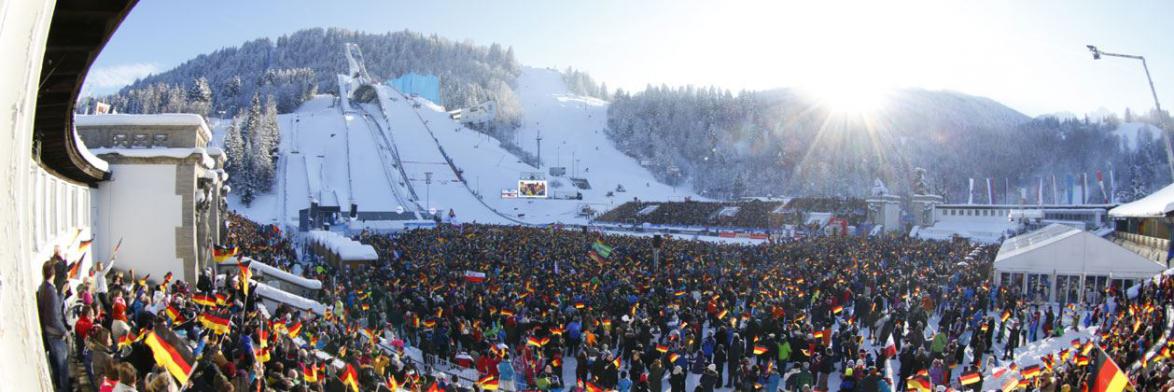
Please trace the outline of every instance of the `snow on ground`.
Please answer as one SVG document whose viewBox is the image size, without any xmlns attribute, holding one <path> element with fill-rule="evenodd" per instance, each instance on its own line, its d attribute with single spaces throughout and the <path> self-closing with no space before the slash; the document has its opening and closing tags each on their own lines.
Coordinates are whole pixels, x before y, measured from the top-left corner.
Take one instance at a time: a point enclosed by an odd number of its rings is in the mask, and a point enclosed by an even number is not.
<svg viewBox="0 0 1174 392">
<path fill-rule="evenodd" d="M 261 223 L 282 223 L 297 226 L 298 211 L 309 207 L 312 200 L 325 205 L 337 205 L 346 210 L 353 201 L 364 211 L 392 211 L 403 204 L 393 196 L 396 178 L 384 175 L 377 144 L 370 125 L 359 113 L 346 113 L 336 105 L 333 97 L 324 95 L 313 98 L 295 112 L 278 116 L 278 122 L 281 132 L 280 157 L 277 163 L 277 176 L 271 192 L 259 195 L 249 207 L 239 202 L 239 193 L 229 198 L 232 208 Z M 217 133 L 222 134 L 228 125 L 226 121 L 218 125 Z"/>
<path fill-rule="evenodd" d="M 1149 139 L 1154 140 L 1161 137 L 1157 128 L 1148 124 L 1133 122 L 1121 123 L 1112 133 L 1116 136 L 1122 139 L 1125 147 L 1130 150 L 1136 150 L 1138 147 L 1138 140 L 1142 134 L 1148 134 Z"/>
</svg>

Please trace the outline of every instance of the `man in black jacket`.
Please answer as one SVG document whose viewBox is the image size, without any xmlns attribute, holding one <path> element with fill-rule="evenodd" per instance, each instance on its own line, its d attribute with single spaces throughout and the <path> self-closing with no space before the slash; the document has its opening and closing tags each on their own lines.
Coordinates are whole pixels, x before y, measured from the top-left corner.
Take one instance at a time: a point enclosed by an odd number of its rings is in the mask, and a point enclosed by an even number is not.
<svg viewBox="0 0 1174 392">
<path fill-rule="evenodd" d="M 42 270 L 43 280 L 37 292 L 37 301 L 40 324 L 42 331 L 43 344 L 48 352 L 52 379 L 56 391 L 71 391 L 70 379 L 68 368 L 68 346 L 66 339 L 68 330 L 64 322 L 63 305 L 58 291 L 54 285 L 54 280 L 56 275 L 56 266 L 59 262 L 51 259 L 43 264 Z"/>
</svg>

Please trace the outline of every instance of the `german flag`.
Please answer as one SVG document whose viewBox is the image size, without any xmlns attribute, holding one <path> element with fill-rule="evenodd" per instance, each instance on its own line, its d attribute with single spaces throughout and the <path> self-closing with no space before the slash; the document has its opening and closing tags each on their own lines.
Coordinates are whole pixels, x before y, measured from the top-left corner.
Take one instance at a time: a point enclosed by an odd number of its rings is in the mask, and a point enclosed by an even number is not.
<svg viewBox="0 0 1174 392">
<path fill-rule="evenodd" d="M 908 386 L 909 390 L 921 392 L 932 392 L 932 386 L 928 378 L 917 376 L 908 379 Z"/>
<path fill-rule="evenodd" d="M 423 322 L 423 326 L 430 329 L 435 327 L 436 325 L 436 320 L 434 319 L 428 319 L 424 321 Z"/>
<path fill-rule="evenodd" d="M 258 338 L 260 347 L 264 348 L 268 346 L 268 342 L 270 339 L 270 334 L 267 328 L 258 328 Z"/>
<path fill-rule="evenodd" d="M 1089 364 L 1091 359 L 1087 356 L 1079 354 L 1076 354 L 1074 361 L 1075 361 L 1076 365 L 1081 366 L 1085 366 Z"/>
<path fill-rule="evenodd" d="M 312 363 L 308 368 L 305 364 L 301 365 L 304 381 L 308 383 L 317 383 L 319 380 L 318 369 Z"/>
<path fill-rule="evenodd" d="M 192 298 L 193 302 L 198 305 L 208 307 L 213 307 L 217 305 L 215 298 L 211 296 L 202 294 L 194 294 Z"/>
<path fill-rule="evenodd" d="M 303 322 L 299 321 L 292 325 L 287 328 L 289 338 L 296 338 L 300 333 L 302 329 L 302 323 Z"/>
<path fill-rule="evenodd" d="M 1090 392 L 1120 392 L 1131 386 L 1125 374 L 1117 365 L 1114 361 L 1105 354 L 1103 350 L 1098 349 L 1095 355 L 1095 361 L 1093 366 Z"/>
<path fill-rule="evenodd" d="M 767 353 L 767 348 L 764 346 L 760 345 L 756 345 L 753 347 L 753 351 L 754 355 L 762 355 Z"/>
<path fill-rule="evenodd" d="M 602 324 L 605 329 L 610 329 L 612 322 L 610 319 L 604 319 L 603 321 L 602 319 Z"/>
<path fill-rule="evenodd" d="M 269 348 L 265 347 L 261 347 L 263 348 L 258 348 L 254 350 L 254 356 L 257 361 L 264 363 L 270 361 L 271 357 Z"/>
<path fill-rule="evenodd" d="M 658 344 L 656 347 L 656 351 L 657 351 L 663 354 L 664 353 L 668 352 L 669 349 L 667 345 Z"/>
<path fill-rule="evenodd" d="M 146 336 L 143 335 L 136 337 L 133 332 L 129 332 L 119 338 L 117 344 L 117 348 L 121 350 L 122 348 L 127 347 L 134 343 L 142 340 Z"/>
<path fill-rule="evenodd" d="M 839 305 L 836 306 L 832 308 L 832 312 L 835 314 L 840 314 L 843 310 L 843 306 Z"/>
<path fill-rule="evenodd" d="M 166 287 L 167 287 L 173 278 L 173 273 L 169 271 L 165 274 L 162 284 L 161 282 L 161 286 Z"/>
<path fill-rule="evenodd" d="M 824 330 L 815 330 L 813 334 L 813 338 L 818 339 L 823 339 L 825 334 Z"/>
<path fill-rule="evenodd" d="M 585 388 L 587 392 L 604 392 L 604 390 L 600 387 L 589 381 L 588 380 L 585 384 Z"/>
<path fill-rule="evenodd" d="M 250 266 L 251 266 L 251 260 L 249 261 L 240 262 L 238 266 L 240 273 L 239 277 L 242 291 L 246 296 L 248 295 L 249 285 L 249 281 L 251 278 L 252 274 Z"/>
<path fill-rule="evenodd" d="M 551 327 L 550 330 L 550 334 L 553 336 L 562 336 L 564 333 L 564 328 L 560 327 Z"/>
<path fill-rule="evenodd" d="M 500 310 L 500 315 L 506 317 L 512 317 L 516 314 L 510 309 L 506 309 L 504 308 Z"/>
<path fill-rule="evenodd" d="M 165 311 L 168 317 L 172 322 L 173 324 L 177 324 L 182 322 L 182 315 L 173 305 L 168 305 Z"/>
<path fill-rule="evenodd" d="M 216 304 L 220 306 L 226 306 L 228 302 L 227 303 L 228 298 L 226 294 L 220 293 L 219 293 L 215 295 Z"/>
<path fill-rule="evenodd" d="M 677 297 L 682 297 L 686 296 L 687 293 L 686 290 L 676 290 L 674 294 Z"/>
<path fill-rule="evenodd" d="M 976 372 L 963 373 L 959 378 L 959 382 L 963 385 L 969 385 L 973 384 L 978 383 L 981 379 L 980 373 Z"/>
<path fill-rule="evenodd" d="M 1074 338 L 1071 342 L 1071 347 L 1074 349 L 1079 349 L 1081 346 L 1081 342 L 1079 338 L 1075 339 Z"/>
<path fill-rule="evenodd" d="M 1081 354 L 1086 355 L 1086 356 L 1090 354 L 1093 349 L 1095 345 L 1091 339 L 1090 339 L 1082 346 L 1081 350 Z"/>
<path fill-rule="evenodd" d="M 480 378 L 477 383 L 481 390 L 499 390 L 499 383 L 497 379 L 492 375 L 487 375 Z"/>
<path fill-rule="evenodd" d="M 180 385 L 186 385 L 195 365 L 195 358 L 191 351 L 166 327 L 157 327 L 154 331 L 147 334 L 144 341 L 151 349 L 156 363 L 167 370 L 177 380 Z"/>
<path fill-rule="evenodd" d="M 1011 312 L 1008 310 L 1004 310 L 1001 316 L 1001 320 L 1002 322 L 1006 322 L 1010 317 L 1011 316 Z"/>
<path fill-rule="evenodd" d="M 720 320 L 725 318 L 727 316 L 728 312 L 728 310 L 721 310 L 716 316 L 716 318 Z"/>
<path fill-rule="evenodd" d="M 358 382 L 357 372 L 356 371 L 351 364 L 348 363 L 344 372 L 340 376 L 340 381 L 346 386 L 348 386 L 351 391 L 355 392 L 359 392 L 360 388 Z"/>
<path fill-rule="evenodd" d="M 228 319 L 206 313 L 198 315 L 198 321 L 206 328 L 218 334 L 227 334 L 230 330 L 230 323 Z"/>
<path fill-rule="evenodd" d="M 393 392 L 398 392 L 399 390 L 399 384 L 394 375 L 389 375 L 387 380 L 386 381 L 386 385 L 389 390 Z"/>
<path fill-rule="evenodd" d="M 67 276 L 68 279 L 75 279 L 79 274 L 80 268 L 87 254 L 83 254 L 77 261 L 69 265 Z"/>
<path fill-rule="evenodd" d="M 1037 364 L 1029 366 L 1023 368 L 1020 372 L 1024 379 L 1031 379 L 1037 377 L 1041 372 L 1041 366 Z"/>
<path fill-rule="evenodd" d="M 532 337 L 527 338 L 527 343 L 526 341 L 527 346 L 539 347 L 543 347 L 540 339 L 534 336 L 530 336 Z"/>
<path fill-rule="evenodd" d="M 1044 365 L 1045 369 L 1051 371 L 1054 367 L 1054 361 L 1053 354 L 1048 354 L 1041 358 L 1042 364 Z"/>
<path fill-rule="evenodd" d="M 212 254 L 213 260 L 217 263 L 222 263 L 226 262 L 236 256 L 239 252 L 239 248 L 235 246 L 230 247 L 226 246 L 214 246 Z"/>
<path fill-rule="evenodd" d="M 617 355 L 615 359 L 611 362 L 618 371 L 622 367 L 622 362 L 621 357 Z"/>
<path fill-rule="evenodd" d="M 585 302 L 581 300 L 577 300 L 579 301 L 575 301 L 574 306 L 575 309 L 584 309 L 586 306 Z"/>
</svg>

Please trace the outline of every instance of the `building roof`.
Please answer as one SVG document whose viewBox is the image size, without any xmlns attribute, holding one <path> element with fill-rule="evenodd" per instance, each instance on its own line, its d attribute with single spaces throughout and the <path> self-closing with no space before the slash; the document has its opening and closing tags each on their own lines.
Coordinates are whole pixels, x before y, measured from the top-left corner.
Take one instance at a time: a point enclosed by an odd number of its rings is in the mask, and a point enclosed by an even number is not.
<svg viewBox="0 0 1174 392">
<path fill-rule="evenodd" d="M 308 237 L 310 241 L 318 243 L 329 249 L 336 254 L 342 259 L 348 261 L 371 261 L 378 260 L 378 255 L 374 248 L 370 245 L 363 244 L 335 232 L 320 230 L 313 230 L 308 232 Z"/>
<path fill-rule="evenodd" d="M 110 114 L 88 115 L 75 115 L 74 122 L 77 127 L 107 127 L 130 126 L 172 126 L 195 127 L 206 140 L 212 140 L 210 129 L 203 117 L 197 114 L 179 113 L 164 113 L 162 114 Z"/>
<path fill-rule="evenodd" d="M 1135 278 L 1148 277 L 1161 272 L 1165 267 L 1091 233 L 1060 224 L 1053 224 L 1038 230 L 1008 239 L 1001 246 L 995 259 L 994 269 L 999 272 L 1020 272 L 1071 275 L 1109 275 L 1125 278 Z"/>
<path fill-rule="evenodd" d="M 1109 211 L 1110 216 L 1116 218 L 1151 218 L 1164 217 L 1172 211 L 1174 211 L 1174 184 L 1171 184 L 1147 196 L 1132 202 L 1121 205 Z"/>
<path fill-rule="evenodd" d="M 44 169 L 58 176 L 78 183 L 93 184 L 108 179 L 110 174 L 101 163 L 85 155 L 74 134 L 73 119 L 74 108 L 87 72 L 101 50 L 118 26 L 135 5 L 137 0 L 88 1 L 71 0 L 60 0 L 55 2 L 40 71 L 33 131 L 37 144 L 34 150 L 34 157 Z"/>
</svg>

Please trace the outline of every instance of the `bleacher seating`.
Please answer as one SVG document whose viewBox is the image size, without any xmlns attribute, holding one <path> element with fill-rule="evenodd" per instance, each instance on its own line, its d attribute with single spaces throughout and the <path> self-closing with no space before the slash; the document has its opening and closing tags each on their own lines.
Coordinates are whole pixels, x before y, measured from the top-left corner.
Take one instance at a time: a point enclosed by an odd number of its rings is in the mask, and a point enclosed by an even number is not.
<svg viewBox="0 0 1174 392">
<path fill-rule="evenodd" d="M 601 215 L 596 221 L 625 224 L 643 224 L 689 226 L 724 227 L 759 229 L 777 228 L 783 225 L 801 225 L 809 212 L 830 212 L 834 216 L 847 219 L 849 224 L 856 225 L 867 221 L 867 204 L 863 199 L 851 198 L 794 198 L 785 202 L 752 200 L 746 201 L 713 202 L 703 201 L 664 202 L 654 201 L 633 201 L 625 203 Z M 731 213 L 729 207 L 736 207 L 736 212 Z M 648 211 L 653 205 L 658 207 Z"/>
</svg>

